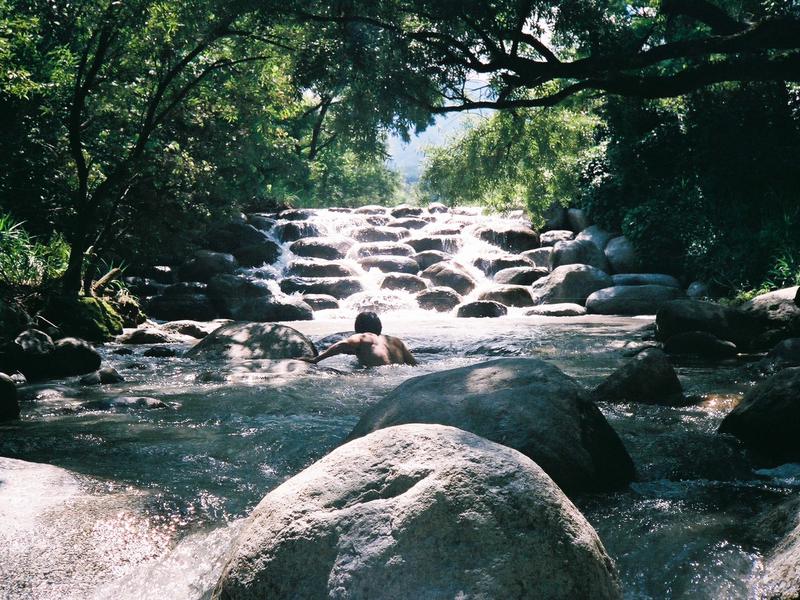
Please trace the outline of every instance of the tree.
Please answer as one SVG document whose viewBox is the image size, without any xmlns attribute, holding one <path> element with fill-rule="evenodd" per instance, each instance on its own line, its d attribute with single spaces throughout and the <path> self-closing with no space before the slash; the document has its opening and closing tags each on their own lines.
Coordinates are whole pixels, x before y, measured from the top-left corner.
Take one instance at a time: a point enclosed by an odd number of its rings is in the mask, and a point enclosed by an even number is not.
<svg viewBox="0 0 800 600">
<path fill-rule="evenodd" d="M 372 46 L 394 46 L 390 59 L 381 55 L 380 62 L 392 62 L 405 80 L 416 83 L 399 91 L 405 98 L 438 113 L 472 109 L 552 106 L 579 92 L 590 91 L 645 98 L 675 97 L 714 83 L 730 81 L 800 81 L 800 7 L 788 0 L 713 3 L 708 0 L 557 1 L 527 0 L 504 0 L 488 3 L 478 0 L 398 0 L 380 3 L 352 0 L 327 4 L 323 9 L 310 1 L 297 15 L 308 22 L 340 26 L 339 35 L 379 38 Z M 468 83 L 477 74 L 490 82 L 478 98 Z M 364 74 L 380 87 L 386 85 L 386 77 L 374 81 L 375 70 L 368 68 Z"/>
</svg>

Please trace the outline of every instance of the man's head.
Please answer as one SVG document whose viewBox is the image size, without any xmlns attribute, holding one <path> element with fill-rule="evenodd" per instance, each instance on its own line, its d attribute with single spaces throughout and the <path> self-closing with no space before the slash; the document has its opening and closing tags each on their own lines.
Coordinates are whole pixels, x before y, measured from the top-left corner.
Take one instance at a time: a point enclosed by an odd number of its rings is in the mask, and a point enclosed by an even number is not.
<svg viewBox="0 0 800 600">
<path fill-rule="evenodd" d="M 361 312 L 356 316 L 354 328 L 356 333 L 372 333 L 380 336 L 382 329 L 382 324 L 377 314 L 374 312 L 368 311 L 370 312 Z"/>
</svg>

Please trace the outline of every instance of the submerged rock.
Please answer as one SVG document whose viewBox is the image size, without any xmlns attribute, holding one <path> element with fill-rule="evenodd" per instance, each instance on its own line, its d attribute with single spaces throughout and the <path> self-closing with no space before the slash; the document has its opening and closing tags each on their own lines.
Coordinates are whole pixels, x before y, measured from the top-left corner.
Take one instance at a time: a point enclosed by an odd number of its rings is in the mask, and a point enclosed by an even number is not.
<svg viewBox="0 0 800 600">
<path fill-rule="evenodd" d="M 143 344 L 172 343 L 182 342 L 186 339 L 163 329 L 155 327 L 149 327 L 145 326 L 128 332 L 122 335 L 117 337 L 116 342 L 123 344 Z"/>
<path fill-rule="evenodd" d="M 112 410 L 117 409 L 121 410 L 136 409 L 163 409 L 168 407 L 164 402 L 155 398 L 142 396 L 122 396 L 118 397 L 110 398 L 83 403 L 81 407 L 86 410 Z"/>
<path fill-rule="evenodd" d="M 719 432 L 732 434 L 739 439 L 750 449 L 756 452 L 761 462 L 771 466 L 789 462 L 800 462 L 800 435 L 798 435 L 798 423 L 800 423 L 800 367 L 792 367 L 783 370 L 762 382 L 746 394 L 742 402 L 725 417 L 719 427 Z"/>
<path fill-rule="evenodd" d="M 693 355 L 714 358 L 729 358 L 737 355 L 738 349 L 734 343 L 726 340 L 722 340 L 710 333 L 701 331 L 687 332 L 677 334 L 671 337 L 665 342 L 664 347 L 665 352 L 669 354 L 686 355 Z"/>
<path fill-rule="evenodd" d="M 593 395 L 597 401 L 676 405 L 683 403 L 683 390 L 676 373 L 665 354 L 660 350 L 651 348 L 640 352 L 626 364 L 616 370 L 594 390 Z"/>
<path fill-rule="evenodd" d="M 223 320 L 206 322 L 191 320 L 177 320 L 165 323 L 161 325 L 161 329 L 169 333 L 191 337 L 197 339 L 201 339 L 205 337 L 223 324 Z"/>
<path fill-rule="evenodd" d="M 125 381 L 124 377 L 119 374 L 113 367 L 106 367 L 94 372 L 86 375 L 80 379 L 80 383 L 87 386 L 119 383 Z"/>
<path fill-rule="evenodd" d="M 173 348 L 162 346 L 155 346 L 147 349 L 142 355 L 146 357 L 161 358 L 168 358 L 177 356 L 177 351 Z"/>
<path fill-rule="evenodd" d="M 612 562 L 590 524 L 536 464 L 515 451 L 451 427 L 417 424 L 388 428 L 342 446 L 268 494 L 254 510 L 229 557 L 211 598 L 222 600 L 230 598 L 429 598 L 608 599 L 621 597 Z"/>
<path fill-rule="evenodd" d="M 350 435 L 352 439 L 384 427 L 408 423 L 436 423 L 458 427 L 518 450 L 538 463 L 567 493 L 616 489 L 625 485 L 634 478 L 633 464 L 621 441 L 581 386 L 554 366 L 538 359 L 511 358 L 489 361 L 476 365 L 415 377 L 403 383 L 365 413 Z"/>
<path fill-rule="evenodd" d="M 298 331 L 286 326 L 267 323 L 232 323 L 223 326 L 213 332 L 188 351 L 185 356 L 191 358 L 237 361 L 260 359 L 281 359 L 305 357 L 315 357 L 318 353 L 311 341 Z"/>
<path fill-rule="evenodd" d="M 555 317 L 564 316 L 582 316 L 586 314 L 586 308 L 578 304 L 570 303 L 558 303 L 554 304 L 547 304 L 536 306 L 526 311 L 525 315 L 532 316 L 551 316 Z"/>
</svg>

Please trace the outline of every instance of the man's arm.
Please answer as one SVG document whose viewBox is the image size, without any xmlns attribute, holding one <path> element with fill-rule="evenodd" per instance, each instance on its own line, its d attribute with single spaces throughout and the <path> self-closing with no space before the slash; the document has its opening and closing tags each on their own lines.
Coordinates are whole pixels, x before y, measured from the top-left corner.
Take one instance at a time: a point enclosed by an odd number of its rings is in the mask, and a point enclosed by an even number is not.
<svg viewBox="0 0 800 600">
<path fill-rule="evenodd" d="M 316 357 L 314 358 L 306 358 L 300 359 L 313 364 L 316 364 L 321 361 L 336 355 L 345 354 L 355 355 L 360 341 L 360 336 L 351 336 L 351 337 L 334 344 Z"/>
<path fill-rule="evenodd" d="M 400 342 L 403 356 L 404 363 L 411 366 L 416 366 L 418 363 L 413 355 L 403 342 Z"/>
</svg>

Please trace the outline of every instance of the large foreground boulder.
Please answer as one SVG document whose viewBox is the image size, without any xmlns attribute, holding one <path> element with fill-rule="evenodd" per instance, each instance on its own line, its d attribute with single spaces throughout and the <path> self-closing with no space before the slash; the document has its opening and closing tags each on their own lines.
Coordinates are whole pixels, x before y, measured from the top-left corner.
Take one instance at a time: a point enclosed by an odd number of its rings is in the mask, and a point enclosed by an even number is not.
<svg viewBox="0 0 800 600">
<path fill-rule="evenodd" d="M 363 416 L 350 435 L 352 439 L 384 427 L 407 423 L 436 423 L 455 426 L 517 449 L 533 459 L 567 492 L 616 489 L 628 483 L 634 476 L 633 464 L 621 441 L 583 389 L 571 378 L 552 365 L 537 359 L 508 358 L 412 378 L 395 389 Z"/>
<path fill-rule="evenodd" d="M 741 403 L 724 418 L 718 430 L 722 433 L 730 433 L 738 438 L 749 448 L 756 452 L 760 462 L 769 465 L 800 461 L 800 436 L 797 431 L 800 420 L 800 366 L 785 369 L 762 382 L 746 394 Z"/>
<path fill-rule="evenodd" d="M 560 266 L 547 276 L 534 282 L 531 287 L 532 304 L 574 303 L 583 305 L 589 295 L 598 290 L 611 286 L 611 277 L 599 269 L 586 265 L 573 264 Z"/>
<path fill-rule="evenodd" d="M 782 529 L 782 536 L 778 543 L 765 557 L 763 567 L 763 575 L 759 583 L 760 598 L 767 598 L 771 600 L 795 600 L 800 598 L 800 498 L 794 496 L 769 513 L 767 518 L 761 520 L 759 531 L 767 530 Z"/>
<path fill-rule="evenodd" d="M 684 293 L 680 288 L 660 285 L 615 285 L 592 293 L 586 300 L 586 308 L 588 313 L 593 314 L 618 315 L 632 315 L 655 314 L 668 302 L 685 297 Z"/>
<path fill-rule="evenodd" d="M 284 359 L 316 356 L 317 352 L 312 342 L 301 333 L 294 329 L 286 326 L 267 323 L 231 323 L 217 329 L 207 336 L 187 352 L 185 356 L 191 358 L 237 361 L 260 359 Z"/>
<path fill-rule="evenodd" d="M 638 354 L 626 364 L 616 370 L 593 391 L 594 398 L 599 401 L 674 405 L 682 403 L 682 387 L 677 375 L 664 352 L 657 349 L 647 349 Z"/>
<path fill-rule="evenodd" d="M 452 427 L 416 424 L 386 429 L 340 447 L 267 495 L 254 510 L 231 552 L 212 596 L 215 600 L 322 598 L 389 599 L 515 598 L 540 600 L 585 598 L 608 599 L 621 597 L 613 565 L 598 537 L 584 517 L 535 463 L 513 450 Z"/>
</svg>

